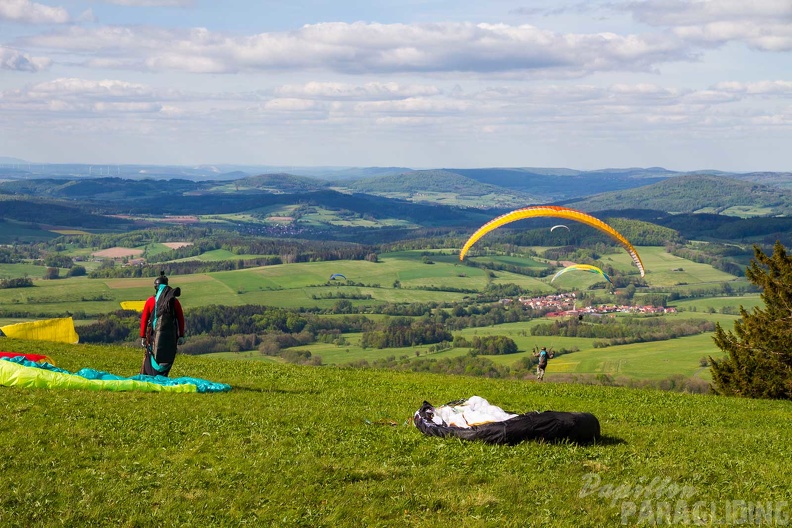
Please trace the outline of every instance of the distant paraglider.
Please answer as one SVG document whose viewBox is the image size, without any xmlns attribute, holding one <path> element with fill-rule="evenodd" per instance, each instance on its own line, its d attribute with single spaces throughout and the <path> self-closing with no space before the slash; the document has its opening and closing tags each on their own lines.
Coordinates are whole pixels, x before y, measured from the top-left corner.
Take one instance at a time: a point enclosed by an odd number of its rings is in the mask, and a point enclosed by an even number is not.
<svg viewBox="0 0 792 528">
<path fill-rule="evenodd" d="M 533 206 L 515 210 L 495 218 L 482 226 L 468 239 L 460 252 L 460 260 L 463 260 L 465 255 L 473 244 L 486 234 L 495 229 L 511 222 L 523 219 L 537 217 L 554 217 L 578 221 L 595 228 L 607 234 L 619 242 L 625 248 L 640 271 L 641 278 L 645 276 L 645 270 L 641 259 L 634 247 L 624 236 L 604 222 L 588 214 L 569 208 L 558 206 L 542 205 L 544 206 Z"/>
<path fill-rule="evenodd" d="M 568 231 L 570 231 L 569 227 L 565 225 L 561 224 L 551 227 L 550 232 L 551 230 L 551 232 L 558 228 L 564 228 Z"/>
<path fill-rule="evenodd" d="M 561 275 L 567 272 L 576 270 L 583 271 L 587 271 L 593 273 L 598 274 L 605 278 L 609 283 L 613 284 L 609 276 L 599 268 L 595 266 L 591 265 L 583 264 L 573 264 L 558 271 L 553 277 L 550 282 L 552 282 Z"/>
<path fill-rule="evenodd" d="M 341 274 L 335 273 L 331 275 L 329 280 L 335 280 L 338 278 L 340 278 L 344 280 L 347 280 L 345 276 Z"/>
</svg>

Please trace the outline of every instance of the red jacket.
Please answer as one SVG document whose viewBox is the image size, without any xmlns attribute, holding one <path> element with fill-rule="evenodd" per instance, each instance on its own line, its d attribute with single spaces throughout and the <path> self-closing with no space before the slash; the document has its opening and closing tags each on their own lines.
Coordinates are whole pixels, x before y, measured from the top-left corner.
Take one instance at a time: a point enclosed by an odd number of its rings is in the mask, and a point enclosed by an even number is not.
<svg viewBox="0 0 792 528">
<path fill-rule="evenodd" d="M 155 296 L 151 296 L 147 300 L 144 307 L 141 319 L 140 332 L 140 337 L 143 338 L 147 337 L 147 332 L 156 302 L 155 301 Z M 174 307 L 177 320 L 178 323 L 179 337 L 184 337 L 185 333 L 185 323 L 182 308 L 178 299 L 174 299 Z"/>
</svg>

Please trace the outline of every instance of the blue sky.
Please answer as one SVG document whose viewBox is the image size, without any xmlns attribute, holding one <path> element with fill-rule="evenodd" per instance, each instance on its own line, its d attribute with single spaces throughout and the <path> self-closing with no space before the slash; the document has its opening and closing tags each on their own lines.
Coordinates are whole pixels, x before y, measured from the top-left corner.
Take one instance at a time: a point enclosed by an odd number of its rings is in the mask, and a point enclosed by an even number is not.
<svg viewBox="0 0 792 528">
<path fill-rule="evenodd" d="M 81 0 L 0 0 L 0 154 L 34 162 L 293 165 L 445 167 L 566 167 L 580 169 L 659 165 L 673 170 L 792 171 L 792 0 L 476 0 L 325 1 Z"/>
</svg>

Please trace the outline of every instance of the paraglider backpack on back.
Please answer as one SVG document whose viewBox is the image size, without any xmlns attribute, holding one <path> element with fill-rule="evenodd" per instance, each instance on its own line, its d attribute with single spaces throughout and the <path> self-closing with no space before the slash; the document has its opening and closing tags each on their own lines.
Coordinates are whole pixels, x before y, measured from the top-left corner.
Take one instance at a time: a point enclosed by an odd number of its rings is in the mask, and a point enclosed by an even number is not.
<svg viewBox="0 0 792 528">
<path fill-rule="evenodd" d="M 172 364 L 175 358 L 179 331 L 175 307 L 176 298 L 182 293 L 178 287 L 174 289 L 166 285 L 162 285 L 155 298 L 155 306 L 151 322 L 151 348 L 155 361 L 159 364 Z"/>
</svg>

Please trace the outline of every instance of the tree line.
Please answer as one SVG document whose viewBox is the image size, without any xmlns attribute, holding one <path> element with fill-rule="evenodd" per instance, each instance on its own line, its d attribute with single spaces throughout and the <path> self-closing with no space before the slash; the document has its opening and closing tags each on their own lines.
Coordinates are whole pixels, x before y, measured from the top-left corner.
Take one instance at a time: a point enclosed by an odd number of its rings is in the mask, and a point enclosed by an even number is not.
<svg viewBox="0 0 792 528">
<path fill-rule="evenodd" d="M 601 317 L 599 321 L 585 320 L 580 320 L 577 316 L 532 326 L 530 335 L 539 336 L 558 336 L 602 339 L 604 341 L 594 342 L 593 346 L 598 347 L 639 342 L 644 342 L 664 340 L 714 331 L 716 326 L 713 322 L 705 320 L 679 320 L 660 317 Z"/>
<path fill-rule="evenodd" d="M 438 343 L 452 340 L 453 336 L 444 328 L 443 324 L 424 319 L 415 320 L 402 317 L 398 317 L 381 322 L 373 329 L 363 332 L 361 339 L 361 348 L 398 348 Z"/>
</svg>

